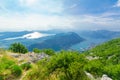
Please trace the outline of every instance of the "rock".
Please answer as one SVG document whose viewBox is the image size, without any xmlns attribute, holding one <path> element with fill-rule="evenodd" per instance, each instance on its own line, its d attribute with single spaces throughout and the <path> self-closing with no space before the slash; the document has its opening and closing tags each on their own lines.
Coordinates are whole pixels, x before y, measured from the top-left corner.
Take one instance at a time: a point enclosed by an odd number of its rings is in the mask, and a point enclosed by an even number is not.
<svg viewBox="0 0 120 80">
<path fill-rule="evenodd" d="M 44 58 L 49 57 L 47 54 L 43 53 L 35 53 L 31 52 L 33 53 L 21 54 L 16 54 L 18 53 L 14 54 L 12 52 L 11 56 L 18 59 L 19 62 L 26 61 L 30 61 L 28 62 L 34 63 Z"/>
<path fill-rule="evenodd" d="M 88 77 L 89 78 L 91 79 L 89 80 L 95 80 L 95 79 L 92 74 L 89 73 L 85 71 L 85 73 Z"/>
<path fill-rule="evenodd" d="M 22 55 L 18 54 L 13 54 L 10 56 L 17 58 L 18 58 Z"/>
<path fill-rule="evenodd" d="M 49 57 L 49 56 L 44 53 L 37 53 L 39 54 L 35 53 L 32 53 L 27 56 L 31 59 L 29 60 L 34 63 L 44 58 Z"/>
<path fill-rule="evenodd" d="M 95 56 L 97 57 L 89 56 L 87 56 L 86 59 L 91 60 L 99 59 L 100 57 Z"/>
<path fill-rule="evenodd" d="M 101 79 L 102 80 L 113 80 L 106 75 L 106 74 L 104 74 Z"/>
</svg>

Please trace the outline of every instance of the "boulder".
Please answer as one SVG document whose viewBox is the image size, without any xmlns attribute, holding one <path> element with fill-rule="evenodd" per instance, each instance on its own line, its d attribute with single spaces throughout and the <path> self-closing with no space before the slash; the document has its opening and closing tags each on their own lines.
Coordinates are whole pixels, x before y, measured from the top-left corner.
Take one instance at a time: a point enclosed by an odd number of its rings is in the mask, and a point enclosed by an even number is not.
<svg viewBox="0 0 120 80">
<path fill-rule="evenodd" d="M 113 80 L 105 74 L 104 74 L 101 79 L 102 80 Z"/>
</svg>

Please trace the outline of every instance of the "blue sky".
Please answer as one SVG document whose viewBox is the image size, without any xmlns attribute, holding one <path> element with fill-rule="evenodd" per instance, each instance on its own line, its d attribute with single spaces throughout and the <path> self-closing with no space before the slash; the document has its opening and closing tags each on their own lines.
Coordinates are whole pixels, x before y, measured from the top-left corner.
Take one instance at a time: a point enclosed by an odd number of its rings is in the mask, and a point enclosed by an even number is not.
<svg viewBox="0 0 120 80">
<path fill-rule="evenodd" d="M 28 30 L 40 30 L 59 29 L 67 29 L 71 30 L 75 29 L 80 30 L 92 30 L 101 29 L 116 30 L 120 30 L 120 0 L 0 0 L 0 30 L 3 31 L 9 31 Z"/>
</svg>

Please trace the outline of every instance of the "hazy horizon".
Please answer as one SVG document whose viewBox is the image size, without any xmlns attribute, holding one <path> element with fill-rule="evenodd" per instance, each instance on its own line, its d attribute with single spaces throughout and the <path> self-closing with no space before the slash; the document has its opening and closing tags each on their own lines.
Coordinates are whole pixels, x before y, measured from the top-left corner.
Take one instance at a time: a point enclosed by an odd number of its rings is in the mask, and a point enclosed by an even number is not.
<svg viewBox="0 0 120 80">
<path fill-rule="evenodd" d="M 0 32 L 7 31 L 23 31 L 42 30 L 51 30 L 55 29 L 62 30 L 107 30 L 120 31 L 120 0 L 91 0 L 68 0 L 0 0 Z"/>
</svg>

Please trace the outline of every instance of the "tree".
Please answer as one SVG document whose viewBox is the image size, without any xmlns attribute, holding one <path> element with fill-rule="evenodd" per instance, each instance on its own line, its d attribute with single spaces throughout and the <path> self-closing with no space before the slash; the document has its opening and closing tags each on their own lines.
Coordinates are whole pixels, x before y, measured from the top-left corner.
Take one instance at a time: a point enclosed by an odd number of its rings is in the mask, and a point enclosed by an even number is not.
<svg viewBox="0 0 120 80">
<path fill-rule="evenodd" d="M 23 44 L 19 43 L 14 43 L 10 45 L 9 50 L 13 51 L 11 52 L 19 53 L 23 53 L 24 54 L 28 52 L 28 50 Z"/>
<path fill-rule="evenodd" d="M 34 48 L 33 51 L 35 53 L 40 53 L 42 51 L 40 49 L 36 48 Z"/>
<path fill-rule="evenodd" d="M 55 51 L 52 49 L 43 49 L 43 52 L 48 55 L 53 56 L 51 55 L 55 55 Z"/>
</svg>

